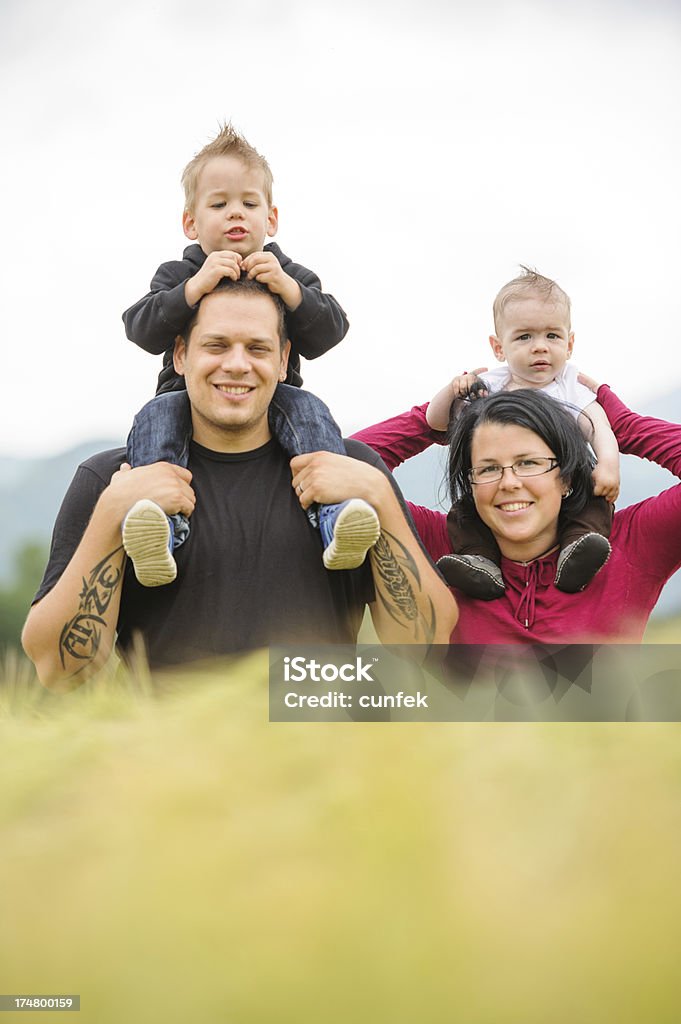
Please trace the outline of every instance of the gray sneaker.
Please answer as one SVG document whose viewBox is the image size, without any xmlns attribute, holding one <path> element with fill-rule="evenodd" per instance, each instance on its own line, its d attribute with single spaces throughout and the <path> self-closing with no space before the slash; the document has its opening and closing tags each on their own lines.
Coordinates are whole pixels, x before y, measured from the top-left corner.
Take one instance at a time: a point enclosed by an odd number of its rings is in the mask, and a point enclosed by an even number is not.
<svg viewBox="0 0 681 1024">
<path fill-rule="evenodd" d="M 472 597 L 483 600 L 493 600 L 502 596 L 505 591 L 505 585 L 500 568 L 495 563 L 483 556 L 454 554 L 442 556 L 436 564 L 449 586 L 453 587 Z"/>
<path fill-rule="evenodd" d="M 380 522 L 374 508 L 362 499 L 355 498 L 331 505 L 320 504 L 318 510 L 319 527 L 324 546 L 323 563 L 328 570 L 345 570 L 357 568 L 362 565 L 368 552 L 375 544 L 380 534 Z"/>
<path fill-rule="evenodd" d="M 172 552 L 172 528 L 168 517 L 158 504 L 148 499 L 142 499 L 133 506 L 125 517 L 122 527 L 122 539 L 125 550 L 133 565 L 136 577 L 140 584 L 146 587 L 154 587 L 169 584 L 177 577 L 177 567 Z"/>
</svg>

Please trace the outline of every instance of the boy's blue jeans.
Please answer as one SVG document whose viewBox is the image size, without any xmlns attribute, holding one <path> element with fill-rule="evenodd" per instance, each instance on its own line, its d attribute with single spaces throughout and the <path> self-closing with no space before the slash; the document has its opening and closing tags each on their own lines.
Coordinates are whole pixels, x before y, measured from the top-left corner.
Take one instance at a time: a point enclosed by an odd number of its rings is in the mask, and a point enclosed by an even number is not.
<svg viewBox="0 0 681 1024">
<path fill-rule="evenodd" d="M 177 465 L 187 467 L 192 429 L 190 407 L 187 392 L 183 390 L 158 395 L 144 406 L 135 417 L 127 442 L 127 461 L 134 467 L 165 461 Z M 271 432 L 289 458 L 299 455 L 322 450 L 345 455 L 345 449 L 340 430 L 326 405 L 312 393 L 284 384 L 278 384 L 269 408 L 269 421 Z M 170 517 L 173 530 L 173 547 L 179 547 L 189 535 L 189 521 L 181 512 Z M 306 513 L 313 526 L 317 527 L 316 507 L 312 506 Z"/>
</svg>

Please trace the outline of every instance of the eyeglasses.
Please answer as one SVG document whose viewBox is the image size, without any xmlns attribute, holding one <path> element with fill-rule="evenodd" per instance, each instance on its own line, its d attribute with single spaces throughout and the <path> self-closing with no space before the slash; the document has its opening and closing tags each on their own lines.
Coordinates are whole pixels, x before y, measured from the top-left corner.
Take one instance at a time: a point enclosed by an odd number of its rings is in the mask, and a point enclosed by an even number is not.
<svg viewBox="0 0 681 1024">
<path fill-rule="evenodd" d="M 515 476 L 519 478 L 528 478 L 538 476 L 550 472 L 559 466 L 558 459 L 551 457 L 537 457 L 520 459 L 507 466 L 492 464 L 470 468 L 468 475 L 471 484 L 493 483 L 502 480 L 504 469 L 511 469 Z"/>
</svg>

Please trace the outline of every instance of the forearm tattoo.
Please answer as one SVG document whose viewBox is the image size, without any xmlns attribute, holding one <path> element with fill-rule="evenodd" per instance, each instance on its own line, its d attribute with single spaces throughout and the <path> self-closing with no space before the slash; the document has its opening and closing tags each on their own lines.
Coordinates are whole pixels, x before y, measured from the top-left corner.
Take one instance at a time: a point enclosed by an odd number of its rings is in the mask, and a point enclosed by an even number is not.
<svg viewBox="0 0 681 1024">
<path fill-rule="evenodd" d="M 63 626 L 59 641 L 59 651 L 62 667 L 67 668 L 67 659 L 71 659 L 76 665 L 73 675 L 77 674 L 95 659 L 100 647 L 102 632 L 108 625 L 105 615 L 122 578 L 122 567 L 113 565 L 115 557 L 123 549 L 119 546 L 107 555 L 94 567 L 87 580 L 83 577 L 77 614 Z"/>
<path fill-rule="evenodd" d="M 417 564 L 408 549 L 393 535 L 383 531 L 370 553 L 376 576 L 378 596 L 382 604 L 393 620 L 412 633 L 411 642 L 428 644 L 432 642 L 435 635 L 435 611 L 432 601 L 428 596 L 427 611 L 421 610 L 409 577 L 421 592 L 421 579 Z"/>
</svg>

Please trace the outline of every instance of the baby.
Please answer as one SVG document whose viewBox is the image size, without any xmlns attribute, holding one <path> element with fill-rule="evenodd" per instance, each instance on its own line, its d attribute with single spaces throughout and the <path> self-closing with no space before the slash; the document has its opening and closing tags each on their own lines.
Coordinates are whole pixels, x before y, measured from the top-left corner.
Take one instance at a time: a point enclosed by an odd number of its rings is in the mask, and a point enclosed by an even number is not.
<svg viewBox="0 0 681 1024">
<path fill-rule="evenodd" d="M 526 388 L 542 390 L 562 403 L 575 415 L 585 437 L 593 448 L 598 462 L 593 471 L 594 496 L 577 518 L 560 518 L 560 551 L 554 583 L 561 590 L 571 593 L 584 589 L 610 556 L 609 536 L 613 503 L 619 492 L 619 450 L 606 416 L 591 391 L 579 382 L 577 368 L 569 362 L 575 341 L 571 328 L 570 299 L 555 282 L 524 267 L 522 275 L 504 285 L 493 302 L 495 333 L 489 340 L 496 359 L 506 364 L 490 371 L 484 368 L 457 377 L 433 398 L 425 415 L 431 428 L 447 430 L 451 416 L 456 416 L 463 400 L 483 393 Z M 469 522 L 455 504 L 448 516 L 448 530 L 454 554 L 442 557 L 437 564 L 449 584 L 476 598 L 491 600 L 501 596 L 506 588 L 499 565 L 500 553 L 491 532 L 482 524 Z"/>
</svg>

